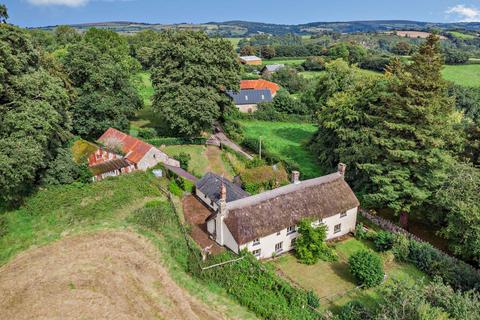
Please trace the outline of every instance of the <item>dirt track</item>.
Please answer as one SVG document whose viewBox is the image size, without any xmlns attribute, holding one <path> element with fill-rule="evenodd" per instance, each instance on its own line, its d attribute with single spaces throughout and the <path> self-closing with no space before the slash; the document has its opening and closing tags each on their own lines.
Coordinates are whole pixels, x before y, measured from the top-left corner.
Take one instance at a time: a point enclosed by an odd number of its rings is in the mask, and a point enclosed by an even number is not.
<svg viewBox="0 0 480 320">
<path fill-rule="evenodd" d="M 0 319 L 202 319 L 206 320 L 222 319 L 222 316 L 212 311 L 174 283 L 165 269 L 160 263 L 157 251 L 149 241 L 130 231 L 105 231 L 97 233 L 65 238 L 51 245 L 25 252 L 0 269 Z"/>
</svg>

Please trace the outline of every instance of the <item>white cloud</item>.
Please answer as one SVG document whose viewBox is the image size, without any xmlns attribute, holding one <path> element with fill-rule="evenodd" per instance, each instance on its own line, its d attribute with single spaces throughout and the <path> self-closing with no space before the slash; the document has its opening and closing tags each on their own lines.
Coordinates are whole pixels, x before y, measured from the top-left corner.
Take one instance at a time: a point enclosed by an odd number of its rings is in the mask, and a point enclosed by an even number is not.
<svg viewBox="0 0 480 320">
<path fill-rule="evenodd" d="M 32 4 L 40 6 L 57 5 L 72 7 L 77 7 L 82 6 L 88 3 L 90 1 L 88 0 L 27 0 Z"/>
<path fill-rule="evenodd" d="M 452 14 L 456 16 L 461 22 L 469 22 L 480 21 L 480 11 L 476 8 L 472 7 L 468 7 L 464 5 L 458 5 L 453 7 L 452 7 L 447 10 L 446 13 L 450 15 Z"/>
</svg>

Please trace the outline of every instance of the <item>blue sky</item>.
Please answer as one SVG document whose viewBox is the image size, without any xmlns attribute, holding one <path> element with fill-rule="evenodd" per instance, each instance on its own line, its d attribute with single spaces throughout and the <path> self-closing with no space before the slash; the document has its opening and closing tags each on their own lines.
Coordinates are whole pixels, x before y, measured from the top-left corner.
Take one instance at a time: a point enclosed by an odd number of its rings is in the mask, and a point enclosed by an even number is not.
<svg viewBox="0 0 480 320">
<path fill-rule="evenodd" d="M 437 22 L 470 21 L 480 21 L 480 0 L 456 1 L 444 0 L 289 0 L 131 0 L 0 0 L 0 3 L 6 4 L 9 10 L 11 23 L 23 26 L 39 26 L 107 21 L 128 21 L 158 23 L 174 23 L 187 22 L 194 23 L 215 21 L 240 20 L 292 24 L 322 21 L 335 21 L 401 19 Z"/>
</svg>

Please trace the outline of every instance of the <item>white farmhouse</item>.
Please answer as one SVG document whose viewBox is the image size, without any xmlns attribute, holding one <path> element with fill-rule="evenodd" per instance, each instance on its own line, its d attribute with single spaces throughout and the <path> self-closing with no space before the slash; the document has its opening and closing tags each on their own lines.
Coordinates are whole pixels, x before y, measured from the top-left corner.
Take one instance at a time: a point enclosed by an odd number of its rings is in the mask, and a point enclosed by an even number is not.
<svg viewBox="0 0 480 320">
<path fill-rule="evenodd" d="M 359 202 L 344 178 L 345 164 L 339 164 L 338 172 L 311 180 L 299 181 L 299 172 L 294 172 L 291 184 L 256 195 L 245 197 L 231 202 L 227 202 L 227 188 L 222 184 L 218 206 L 218 210 L 207 220 L 207 229 L 212 238 L 220 245 L 224 246 L 237 253 L 242 250 L 246 249 L 262 260 L 288 251 L 294 248 L 295 239 L 298 235 L 296 228 L 299 221 L 305 218 L 314 219 L 314 224 L 326 224 L 328 228 L 327 241 L 347 234 L 355 229 L 358 208 Z"/>
</svg>

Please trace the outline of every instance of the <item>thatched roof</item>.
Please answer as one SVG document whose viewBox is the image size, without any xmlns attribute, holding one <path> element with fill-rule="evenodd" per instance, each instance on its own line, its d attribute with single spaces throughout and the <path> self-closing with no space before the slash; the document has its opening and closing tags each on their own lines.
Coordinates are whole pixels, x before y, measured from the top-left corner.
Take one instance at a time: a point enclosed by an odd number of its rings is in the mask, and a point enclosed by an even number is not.
<svg viewBox="0 0 480 320">
<path fill-rule="evenodd" d="M 340 173 L 334 173 L 329 175 L 278 188 L 273 190 L 227 203 L 228 215 L 224 221 L 235 239 L 239 245 L 269 235 L 296 224 L 301 220 L 305 218 L 323 219 L 359 206 L 359 201 Z"/>
</svg>

